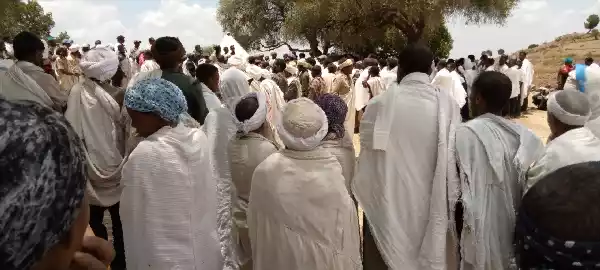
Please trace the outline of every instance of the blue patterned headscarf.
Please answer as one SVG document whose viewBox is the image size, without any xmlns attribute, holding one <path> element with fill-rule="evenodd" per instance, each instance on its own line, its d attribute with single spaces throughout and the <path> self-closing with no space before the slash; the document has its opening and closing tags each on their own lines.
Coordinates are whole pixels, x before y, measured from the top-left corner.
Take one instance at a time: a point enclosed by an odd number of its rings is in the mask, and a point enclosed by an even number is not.
<svg viewBox="0 0 600 270">
<path fill-rule="evenodd" d="M 128 108 L 135 111 L 150 113 L 155 113 L 163 119 L 172 123 L 178 123 L 182 113 L 187 112 L 187 103 L 183 91 L 174 84 L 166 80 L 159 78 L 152 78 L 139 81 L 130 88 L 126 90 L 124 100 L 124 105 Z"/>
<path fill-rule="evenodd" d="M 329 129 L 328 133 L 335 133 L 338 138 L 343 138 L 345 134 L 345 129 L 344 124 L 348 108 L 345 102 L 339 96 L 331 94 L 323 94 L 316 99 L 315 102 L 325 113 L 328 119 L 328 125 Z"/>
<path fill-rule="evenodd" d="M 29 269 L 39 261 L 48 250 L 58 244 L 67 235 L 79 213 L 84 197 L 86 182 L 84 149 L 81 141 L 64 117 L 50 109 L 36 104 L 15 104 L 0 98 L 0 269 L 6 270 Z"/>
</svg>

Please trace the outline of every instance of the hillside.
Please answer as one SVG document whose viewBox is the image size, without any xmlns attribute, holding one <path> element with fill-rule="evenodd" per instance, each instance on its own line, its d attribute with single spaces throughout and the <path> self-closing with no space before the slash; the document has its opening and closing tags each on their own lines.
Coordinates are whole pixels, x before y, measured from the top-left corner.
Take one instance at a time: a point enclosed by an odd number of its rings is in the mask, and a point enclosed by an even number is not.
<svg viewBox="0 0 600 270">
<path fill-rule="evenodd" d="M 586 57 L 593 57 L 597 63 L 600 61 L 600 39 L 596 40 L 591 34 L 574 33 L 558 37 L 553 41 L 540 44 L 536 48 L 524 50 L 528 52 L 528 57 L 535 67 L 535 73 L 534 84 L 537 86 L 544 86 L 549 85 L 556 88 L 556 75 L 558 70 L 566 57 L 572 57 L 578 63 L 583 63 Z"/>
</svg>

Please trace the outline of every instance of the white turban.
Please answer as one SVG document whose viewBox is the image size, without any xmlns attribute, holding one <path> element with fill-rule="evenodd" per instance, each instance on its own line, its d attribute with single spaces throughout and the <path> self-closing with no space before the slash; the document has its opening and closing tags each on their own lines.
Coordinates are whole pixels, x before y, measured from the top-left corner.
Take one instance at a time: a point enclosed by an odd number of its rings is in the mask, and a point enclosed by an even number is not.
<svg viewBox="0 0 600 270">
<path fill-rule="evenodd" d="M 69 47 L 70 52 L 75 52 L 79 51 L 80 47 L 80 45 L 76 44 L 72 45 L 71 45 L 70 49 Z"/>
<path fill-rule="evenodd" d="M 247 80 L 245 73 L 240 70 L 236 68 L 232 67 L 223 72 L 221 76 L 220 88 L 220 92 L 222 96 L 222 100 L 231 111 L 233 111 L 235 102 L 242 96 L 250 92 L 250 87 Z"/>
<path fill-rule="evenodd" d="M 227 62 L 229 65 L 234 66 L 241 66 L 243 63 L 243 59 L 240 59 L 242 58 L 236 55 L 232 55 L 234 56 L 230 56 Z"/>
<path fill-rule="evenodd" d="M 246 72 L 250 77 L 251 78 L 258 81 L 262 77 L 262 73 L 261 68 L 253 64 L 249 64 L 246 68 Z"/>
<path fill-rule="evenodd" d="M 346 67 L 351 66 L 353 65 L 353 61 L 350 59 L 348 59 L 342 63 L 338 66 L 339 71 L 340 70 Z"/>
<path fill-rule="evenodd" d="M 277 130 L 281 139 L 287 148 L 294 150 L 305 151 L 311 150 L 320 145 L 323 138 L 327 135 L 328 129 L 328 120 L 324 111 L 316 104 L 311 100 L 307 98 L 299 98 L 291 101 L 286 104 L 281 115 L 277 122 Z"/>
<path fill-rule="evenodd" d="M 298 71 L 299 70 L 295 67 L 289 64 L 288 64 L 285 69 L 285 71 L 293 75 L 296 75 Z"/>
<path fill-rule="evenodd" d="M 264 123 L 266 119 L 267 114 L 267 110 L 266 97 L 264 93 L 260 92 L 252 92 L 243 96 L 239 99 L 234 102 L 233 110 L 232 110 L 238 131 L 244 133 L 242 134 L 247 134 L 252 131 L 259 129 Z M 245 99 L 252 97 L 257 98 L 259 107 L 258 108 L 252 117 L 242 122 L 239 121 L 235 115 L 235 109 L 241 101 Z"/>
<path fill-rule="evenodd" d="M 100 81 L 105 81 L 112 78 L 118 69 L 119 63 L 118 57 L 116 53 L 107 47 L 98 47 L 89 51 L 81 61 L 80 66 L 85 76 L 96 79 Z"/>
<path fill-rule="evenodd" d="M 575 126 L 584 126 L 589 119 L 591 115 L 590 103 L 589 102 L 586 95 L 580 92 L 573 90 L 562 90 L 549 96 L 547 103 L 548 112 L 561 122 L 568 125 Z"/>
</svg>

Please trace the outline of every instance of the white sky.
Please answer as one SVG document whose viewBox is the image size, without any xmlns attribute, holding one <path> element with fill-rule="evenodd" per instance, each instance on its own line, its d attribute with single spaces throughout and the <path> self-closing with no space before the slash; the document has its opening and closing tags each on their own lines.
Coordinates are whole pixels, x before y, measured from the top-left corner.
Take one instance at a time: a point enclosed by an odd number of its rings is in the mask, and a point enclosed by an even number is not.
<svg viewBox="0 0 600 270">
<path fill-rule="evenodd" d="M 66 30 L 77 44 L 92 43 L 96 40 L 101 40 L 105 43 L 114 43 L 117 35 L 124 35 L 130 45 L 134 38 L 144 41 L 143 46 L 147 46 L 147 37 L 178 36 L 189 51 L 196 44 L 207 45 L 219 43 L 223 35 L 222 29 L 216 20 L 216 8 L 219 0 L 105 0 L 101 1 L 91 0 L 39 0 L 45 10 L 53 13 L 56 25 L 51 34 L 55 35 Z M 600 0 L 523 0 L 504 25 L 465 25 L 463 20 L 456 18 L 449 19 L 448 25 L 454 41 L 451 57 L 465 57 L 469 54 L 479 55 L 483 50 L 489 49 L 496 52 L 500 47 L 509 52 L 524 48 L 533 43 L 537 44 L 552 40 L 557 36 L 568 33 L 585 31 L 583 24 L 588 15 L 600 12 Z"/>
</svg>

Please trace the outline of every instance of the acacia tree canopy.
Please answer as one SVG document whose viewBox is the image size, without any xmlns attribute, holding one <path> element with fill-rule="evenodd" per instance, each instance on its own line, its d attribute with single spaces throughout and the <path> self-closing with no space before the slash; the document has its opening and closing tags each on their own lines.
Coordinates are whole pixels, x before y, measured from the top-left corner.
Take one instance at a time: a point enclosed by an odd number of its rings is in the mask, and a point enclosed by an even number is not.
<svg viewBox="0 0 600 270">
<path fill-rule="evenodd" d="M 46 13 L 37 1 L 32 1 L 22 2 L 18 0 L 2 0 L 0 4 L 0 36 L 14 37 L 14 36 L 23 31 L 29 31 L 43 38 L 48 36 L 55 23 L 54 22 L 51 13 Z"/>
<path fill-rule="evenodd" d="M 318 54 L 327 52 L 334 47 L 344 51 L 361 52 L 381 50 L 400 50 L 406 43 L 419 42 L 429 43 L 438 55 L 445 55 L 451 48 L 452 40 L 443 21 L 448 17 L 463 17 L 469 23 L 503 23 L 520 0 L 408 0 L 404 1 L 390 0 L 324 0 L 320 1 L 308 0 L 220 0 L 217 16 L 225 31 L 230 32 L 241 44 L 249 49 L 273 49 L 286 44 L 291 50 L 295 50 L 291 44 L 308 45 L 310 52 Z"/>
</svg>

